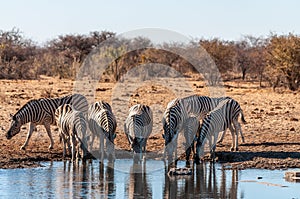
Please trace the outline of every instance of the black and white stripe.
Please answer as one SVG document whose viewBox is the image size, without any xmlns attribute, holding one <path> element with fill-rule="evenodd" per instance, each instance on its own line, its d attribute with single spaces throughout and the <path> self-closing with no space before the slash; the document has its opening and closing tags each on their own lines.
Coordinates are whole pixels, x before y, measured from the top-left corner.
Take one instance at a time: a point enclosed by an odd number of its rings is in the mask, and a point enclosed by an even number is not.
<svg viewBox="0 0 300 199">
<path fill-rule="evenodd" d="M 194 141 L 196 140 L 198 133 L 199 135 L 200 127 L 200 122 L 197 117 L 189 117 L 186 121 L 184 126 L 183 129 L 185 139 L 186 143 L 185 141 L 186 159 L 187 164 L 192 150 L 194 155 L 195 155 L 194 146 Z"/>
<path fill-rule="evenodd" d="M 88 107 L 88 103 L 86 99 L 83 95 L 78 94 L 70 95 L 58 98 L 43 98 L 35 100 L 31 100 L 24 105 L 16 114 L 12 116 L 12 121 L 9 129 L 6 135 L 7 139 L 11 139 L 14 136 L 19 133 L 22 125 L 29 123 L 29 129 L 26 140 L 21 149 L 25 149 L 28 143 L 33 131 L 37 125 L 44 125 L 45 128 L 50 139 L 50 144 L 49 148 L 52 149 L 54 144 L 54 142 L 51 134 L 50 125 L 55 125 L 55 111 L 60 105 L 67 104 L 72 104 L 76 110 L 83 111 L 81 112 L 87 113 Z"/>
<path fill-rule="evenodd" d="M 83 158 L 85 158 L 87 153 L 86 146 L 87 146 L 86 137 L 86 133 L 87 129 L 86 120 L 83 113 L 75 110 L 72 105 L 68 104 L 64 104 L 64 105 L 58 107 L 55 112 L 55 118 L 58 128 L 59 126 L 60 135 L 63 141 L 63 157 L 65 157 L 66 151 L 66 144 L 71 144 L 72 151 L 71 152 L 72 156 L 72 160 L 79 159 L 80 155 L 80 149 L 82 149 L 83 153 Z"/>
<path fill-rule="evenodd" d="M 186 124 L 188 117 L 194 117 L 198 120 L 202 119 L 209 111 L 216 107 L 219 102 L 225 98 L 212 98 L 205 96 L 192 95 L 188 97 L 182 98 L 181 99 L 177 98 L 168 103 L 166 110 L 163 117 L 163 124 L 164 132 L 163 136 L 165 140 L 165 153 L 167 152 L 170 161 L 174 160 L 173 159 L 173 154 L 175 154 L 175 158 L 177 158 L 177 139 L 179 134 L 183 129 Z"/>
<path fill-rule="evenodd" d="M 204 119 L 197 139 L 196 150 L 196 157 L 199 158 L 201 146 L 204 144 L 206 137 L 210 143 L 210 149 L 213 156 L 214 156 L 214 152 L 216 147 L 216 143 L 218 136 L 219 132 L 225 131 L 228 127 L 230 129 L 232 136 L 233 142 L 231 150 L 238 150 L 238 132 L 241 131 L 241 127 L 238 121 L 239 117 L 240 116 L 243 123 L 247 123 L 244 118 L 243 112 L 239 104 L 235 100 L 227 98 L 219 103 L 219 105 L 208 114 Z"/>
<path fill-rule="evenodd" d="M 149 106 L 140 104 L 136 104 L 129 109 L 129 113 L 127 118 L 126 118 L 124 126 L 124 130 L 129 142 L 131 148 L 133 149 L 134 153 L 138 153 L 142 156 L 142 152 L 146 152 L 146 148 L 147 140 L 150 135 L 152 131 L 153 125 L 153 115 L 152 111 Z"/>
<path fill-rule="evenodd" d="M 175 157 L 177 157 L 177 141 L 178 135 L 183 129 L 189 117 L 194 117 L 198 119 L 198 120 L 203 119 L 206 115 L 208 113 L 220 104 L 223 100 L 233 100 L 232 98 L 226 97 L 212 98 L 205 96 L 192 95 L 188 97 L 182 98 L 181 99 L 177 98 L 171 101 L 168 105 L 163 117 L 163 124 L 164 132 L 163 136 L 165 140 L 166 151 L 168 152 L 168 155 L 172 157 L 175 150 Z"/>
<path fill-rule="evenodd" d="M 94 140 L 95 137 L 99 137 L 100 140 L 99 145 L 100 153 L 100 157 L 101 161 L 103 159 L 104 151 L 104 138 L 106 139 L 106 143 L 107 151 L 114 159 L 114 140 L 116 137 L 116 130 L 117 124 L 116 119 L 112 111 L 112 109 L 108 102 L 100 101 L 96 102 L 90 106 L 88 113 L 88 121 L 89 127 L 91 131 L 92 140 L 91 143 L 91 147 L 93 146 Z"/>
<path fill-rule="evenodd" d="M 165 149 L 164 156 L 168 155 L 169 161 L 172 161 L 174 152 L 175 152 L 175 159 L 177 156 L 177 140 L 179 132 L 181 131 L 184 125 L 184 121 L 187 117 L 186 113 L 183 108 L 179 98 L 176 98 L 168 103 L 167 107 L 163 115 L 163 119 L 162 120 L 164 132 L 163 137 L 165 140 Z"/>
</svg>

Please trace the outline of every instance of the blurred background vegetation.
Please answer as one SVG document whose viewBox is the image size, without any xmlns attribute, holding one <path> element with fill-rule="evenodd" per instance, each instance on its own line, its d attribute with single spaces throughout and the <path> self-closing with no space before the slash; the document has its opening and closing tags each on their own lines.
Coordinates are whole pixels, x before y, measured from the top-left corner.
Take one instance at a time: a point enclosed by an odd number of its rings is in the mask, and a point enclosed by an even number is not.
<svg viewBox="0 0 300 199">
<path fill-rule="evenodd" d="M 300 85 L 300 36 L 291 33 L 286 35 L 279 35 L 271 33 L 268 37 L 264 38 L 250 36 L 252 35 L 243 36 L 241 40 L 237 41 L 225 41 L 217 38 L 193 40 L 188 45 L 195 47 L 203 47 L 209 54 L 217 66 L 221 74 L 224 81 L 237 80 L 259 82 L 261 86 L 269 86 L 274 87 L 284 86 L 293 91 L 298 89 Z M 15 28 L 8 31 L 0 30 L 0 79 L 38 79 L 40 75 L 55 76 L 62 78 L 75 79 L 76 72 L 79 68 L 88 54 L 102 42 L 110 38 L 116 37 L 116 33 L 108 31 L 95 31 L 85 35 L 75 34 L 61 35 L 51 40 L 42 46 L 31 40 L 24 37 L 23 33 L 19 29 Z M 105 73 L 105 81 L 118 81 L 122 74 L 126 73 L 130 67 L 150 63 L 158 63 L 170 66 L 181 73 L 188 75 L 197 72 L 190 63 L 178 55 L 162 49 L 156 48 L 150 40 L 146 38 L 139 37 L 131 39 L 122 39 L 122 43 L 121 47 L 115 48 L 111 48 L 105 56 L 118 57 L 108 67 Z M 140 47 L 142 43 L 146 48 L 130 51 L 122 56 L 117 56 L 127 51 L 129 43 L 131 47 L 135 45 Z M 166 43 L 161 44 L 170 48 L 178 48 L 183 47 L 175 43 Z M 155 69 L 155 65 L 153 65 L 152 73 L 158 73 Z"/>
</svg>

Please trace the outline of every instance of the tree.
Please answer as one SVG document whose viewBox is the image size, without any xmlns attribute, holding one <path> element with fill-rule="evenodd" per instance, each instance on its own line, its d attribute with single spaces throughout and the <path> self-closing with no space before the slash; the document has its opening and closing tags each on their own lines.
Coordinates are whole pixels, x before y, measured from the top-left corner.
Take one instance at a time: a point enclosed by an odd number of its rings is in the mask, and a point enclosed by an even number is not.
<svg viewBox="0 0 300 199">
<path fill-rule="evenodd" d="M 233 42 L 226 41 L 222 41 L 218 39 L 214 39 L 212 40 L 200 40 L 200 44 L 209 54 L 212 58 L 219 69 L 219 71 L 223 74 L 232 70 L 235 62 L 234 57 L 235 59 L 236 54 Z"/>
<path fill-rule="evenodd" d="M 276 76 L 277 77 L 274 82 L 274 84 L 277 84 L 280 78 L 284 78 L 286 82 L 289 89 L 293 91 L 298 89 L 300 84 L 300 40 L 299 36 L 294 35 L 290 33 L 291 34 L 283 36 L 274 35 L 271 37 L 270 42 L 268 46 L 268 69 L 272 76 Z"/>
<path fill-rule="evenodd" d="M 0 30 L 0 78 L 10 78 L 8 79 L 17 78 L 34 78 L 36 73 L 35 69 L 32 66 L 34 62 L 35 55 L 38 53 L 38 49 L 36 45 L 29 39 L 25 39 L 19 29 L 14 28 L 9 31 L 4 31 Z"/>
</svg>

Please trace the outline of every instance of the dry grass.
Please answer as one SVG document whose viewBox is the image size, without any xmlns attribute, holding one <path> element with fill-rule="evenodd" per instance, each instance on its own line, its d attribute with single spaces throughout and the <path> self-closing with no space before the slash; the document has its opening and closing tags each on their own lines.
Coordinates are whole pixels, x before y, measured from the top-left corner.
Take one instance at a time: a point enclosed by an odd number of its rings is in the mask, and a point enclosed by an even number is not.
<svg viewBox="0 0 300 199">
<path fill-rule="evenodd" d="M 237 100 L 241 105 L 248 123 L 242 126 L 246 142 L 239 147 L 240 151 L 249 152 L 262 152 L 266 151 L 283 152 L 296 152 L 300 151 L 300 96 L 298 92 L 291 92 L 287 90 L 282 90 L 279 92 L 273 92 L 271 88 L 258 89 L 258 84 L 247 82 L 226 82 L 224 89 L 225 94 Z M 129 147 L 123 129 L 123 124 L 129 107 L 136 103 L 149 104 L 154 111 L 154 129 L 146 147 L 150 151 L 162 152 L 164 145 L 161 135 L 162 131 L 161 119 L 164 110 L 168 102 L 172 99 L 177 96 L 176 93 L 181 92 L 181 96 L 186 96 L 192 94 L 192 92 L 202 95 L 210 95 L 210 88 L 206 87 L 204 82 L 196 81 L 193 79 L 183 81 L 189 84 L 189 89 L 180 87 L 182 85 L 167 79 L 168 85 L 163 82 L 145 82 L 142 84 L 138 84 L 133 81 L 127 84 L 103 83 L 97 83 L 91 93 L 95 95 L 95 100 L 105 100 L 112 104 L 114 113 L 117 117 L 118 121 L 116 144 L 116 148 L 127 150 Z M 72 93 L 75 85 L 73 81 L 69 80 L 50 78 L 45 78 L 41 80 L 0 80 L 0 86 L 1 90 L 0 97 L 0 133 L 0 156 L 3 161 L 8 161 L 12 158 L 18 158 L 41 155 L 52 158 L 54 153 L 61 154 L 61 147 L 58 141 L 57 132 L 52 128 L 55 141 L 55 148 L 53 152 L 48 153 L 49 140 L 43 127 L 38 127 L 38 131 L 34 133 L 32 138 L 28 146 L 28 152 L 19 151 L 19 148 L 25 140 L 27 127 L 22 129 L 20 133 L 8 141 L 5 137 L 5 130 L 9 129 L 10 119 L 9 115 L 14 113 L 30 99 L 45 97 L 54 97 L 66 95 Z M 222 146 L 217 147 L 217 151 L 230 151 L 231 137 L 228 132 Z M 88 83 L 83 86 L 83 91 L 87 91 L 89 87 Z"/>
</svg>

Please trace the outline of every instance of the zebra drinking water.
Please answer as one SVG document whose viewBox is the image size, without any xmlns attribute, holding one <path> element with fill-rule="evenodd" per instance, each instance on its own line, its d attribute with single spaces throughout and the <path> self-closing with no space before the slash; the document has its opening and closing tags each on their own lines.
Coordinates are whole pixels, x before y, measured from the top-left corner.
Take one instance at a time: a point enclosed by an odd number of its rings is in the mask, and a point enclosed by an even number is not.
<svg viewBox="0 0 300 199">
<path fill-rule="evenodd" d="M 24 105 L 16 114 L 12 116 L 12 121 L 9 129 L 6 135 L 6 139 L 10 139 L 14 136 L 19 133 L 22 125 L 29 123 L 29 128 L 26 139 L 25 143 L 19 148 L 25 150 L 33 131 L 37 125 L 43 125 L 45 128 L 50 139 L 50 144 L 49 149 L 53 149 L 54 142 L 51 134 L 50 125 L 55 125 L 55 111 L 60 105 L 67 104 L 72 104 L 76 110 L 79 110 L 86 113 L 88 108 L 88 103 L 86 99 L 83 95 L 77 94 L 70 95 L 58 98 L 43 98 L 35 100 L 31 100 Z"/>
<path fill-rule="evenodd" d="M 163 136 L 165 140 L 165 147 L 166 145 L 165 151 L 168 155 L 170 160 L 172 161 L 173 154 L 175 150 L 175 158 L 177 158 L 177 139 L 178 135 L 183 129 L 186 124 L 188 117 L 195 117 L 199 120 L 204 118 L 206 115 L 208 113 L 216 107 L 220 103 L 225 100 L 233 100 L 232 98 L 226 97 L 212 98 L 205 96 L 192 95 L 181 99 L 177 98 L 171 101 L 168 105 L 164 114 L 163 119 L 163 124 L 164 132 Z M 239 103 L 234 100 L 237 104 Z M 242 132 L 241 133 L 242 136 Z"/>
<path fill-rule="evenodd" d="M 189 117 L 186 122 L 183 128 L 184 130 L 185 143 L 186 157 L 186 163 L 189 164 L 189 159 L 191 152 L 192 150 L 194 155 L 195 155 L 194 145 L 194 141 L 196 140 L 198 133 L 199 135 L 200 127 L 200 121 L 195 117 Z"/>
<path fill-rule="evenodd" d="M 115 133 L 117 125 L 116 119 L 112 111 L 111 107 L 108 103 L 103 101 L 98 101 L 100 102 L 96 102 L 90 106 L 88 113 L 88 121 L 89 127 L 91 131 L 92 140 L 91 143 L 91 149 L 92 147 L 94 142 L 95 136 L 99 137 L 100 141 L 99 143 L 100 145 L 100 159 L 103 160 L 104 150 L 104 138 L 106 138 L 106 144 L 107 150 L 111 156 L 111 158 L 114 158 L 114 140 L 116 137 L 116 133 Z"/>
<path fill-rule="evenodd" d="M 213 159 L 216 146 L 216 142 L 218 137 L 219 132 L 225 131 L 228 127 L 230 129 L 232 137 L 233 142 L 231 150 L 238 151 L 238 132 L 241 131 L 241 127 L 238 121 L 239 115 L 243 123 L 247 123 L 244 118 L 243 112 L 239 104 L 235 100 L 231 99 L 225 99 L 224 101 L 220 102 L 218 106 L 209 113 L 204 119 L 197 139 L 196 150 L 196 157 L 199 161 L 200 149 L 203 144 L 206 138 L 210 141 L 210 151 Z M 213 138 L 213 144 L 211 143 Z"/>
<path fill-rule="evenodd" d="M 125 121 L 124 127 L 124 131 L 126 135 L 131 148 L 135 154 L 139 154 L 139 159 L 143 158 L 142 157 L 142 152 L 146 152 L 146 148 L 147 140 L 150 135 L 152 131 L 153 123 L 153 114 L 149 106 L 140 104 L 136 104 L 129 109 L 129 114 Z"/>
<path fill-rule="evenodd" d="M 163 115 L 163 119 L 162 120 L 164 132 L 163 137 L 165 140 L 165 145 L 164 158 L 167 154 L 168 155 L 168 159 L 171 163 L 173 160 L 173 155 L 175 151 L 175 160 L 177 157 L 177 140 L 179 132 L 181 131 L 184 125 L 184 121 L 187 116 L 184 108 L 183 108 L 179 98 L 176 98 L 168 103 L 166 110 Z"/>
<path fill-rule="evenodd" d="M 71 144 L 72 152 L 71 150 L 72 157 L 72 161 L 76 160 L 74 158 L 79 159 L 80 154 L 79 153 L 80 149 L 82 149 L 83 153 L 83 158 L 85 158 L 87 153 L 87 151 L 86 146 L 87 148 L 86 133 L 87 127 L 85 118 L 82 112 L 78 111 L 77 111 L 69 104 L 65 104 L 58 107 L 55 112 L 55 118 L 58 128 L 59 126 L 60 135 L 63 141 L 63 157 L 65 157 L 66 151 L 66 144 L 72 143 Z M 69 148 L 70 150 L 70 145 Z"/>
</svg>

